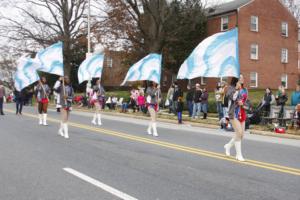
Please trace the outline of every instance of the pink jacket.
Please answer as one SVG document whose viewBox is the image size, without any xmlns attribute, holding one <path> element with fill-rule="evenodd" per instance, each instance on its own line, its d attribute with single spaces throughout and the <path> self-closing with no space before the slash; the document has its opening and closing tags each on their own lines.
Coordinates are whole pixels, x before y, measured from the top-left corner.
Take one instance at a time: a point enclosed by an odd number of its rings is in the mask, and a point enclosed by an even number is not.
<svg viewBox="0 0 300 200">
<path fill-rule="evenodd" d="M 137 101 L 138 101 L 138 105 L 141 106 L 141 105 L 145 105 L 145 97 L 143 96 L 138 96 Z"/>
</svg>

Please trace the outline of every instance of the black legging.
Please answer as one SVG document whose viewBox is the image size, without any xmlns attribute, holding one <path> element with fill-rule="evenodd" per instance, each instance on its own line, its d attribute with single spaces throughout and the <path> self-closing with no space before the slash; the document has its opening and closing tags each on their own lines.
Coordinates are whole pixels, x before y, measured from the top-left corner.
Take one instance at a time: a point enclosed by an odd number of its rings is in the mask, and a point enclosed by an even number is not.
<svg viewBox="0 0 300 200">
<path fill-rule="evenodd" d="M 1 97 L 0 100 L 0 114 L 3 114 L 3 97 Z"/>
</svg>

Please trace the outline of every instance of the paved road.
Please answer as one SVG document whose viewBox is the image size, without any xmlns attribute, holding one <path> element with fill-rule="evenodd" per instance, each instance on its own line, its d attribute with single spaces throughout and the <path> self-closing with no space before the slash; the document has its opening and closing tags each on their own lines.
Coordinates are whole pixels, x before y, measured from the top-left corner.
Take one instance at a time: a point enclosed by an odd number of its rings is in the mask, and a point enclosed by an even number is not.
<svg viewBox="0 0 300 200">
<path fill-rule="evenodd" d="M 6 105 L 6 115 L 0 118 L 0 199 L 7 200 L 65 199 L 70 200 L 102 200 L 121 199 L 115 195 L 123 195 L 124 199 L 166 200 L 233 199 L 239 200 L 270 199 L 300 200 L 300 141 L 252 135 L 247 134 L 243 145 L 244 155 L 248 162 L 240 163 L 223 156 L 223 145 L 229 140 L 230 134 L 216 130 L 162 123 L 158 125 L 160 137 L 156 138 L 146 135 L 145 130 L 147 125 L 147 121 L 122 117 L 104 116 L 102 128 L 90 126 L 90 113 L 78 112 L 73 112 L 71 118 L 70 139 L 66 140 L 57 135 L 59 115 L 53 111 L 49 112 L 49 126 L 43 127 L 38 125 L 34 109 L 26 106 L 22 116 L 15 116 L 12 105 Z"/>
</svg>

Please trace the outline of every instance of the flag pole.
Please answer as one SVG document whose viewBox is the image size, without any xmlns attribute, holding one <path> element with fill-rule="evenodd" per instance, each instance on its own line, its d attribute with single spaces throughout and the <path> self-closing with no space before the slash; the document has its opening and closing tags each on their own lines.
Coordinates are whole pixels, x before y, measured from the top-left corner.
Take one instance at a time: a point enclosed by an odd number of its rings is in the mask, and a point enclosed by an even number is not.
<svg viewBox="0 0 300 200">
<path fill-rule="evenodd" d="M 92 53 L 91 52 L 91 30 L 90 23 L 91 13 L 90 4 L 90 0 L 88 0 L 88 54 Z"/>
</svg>

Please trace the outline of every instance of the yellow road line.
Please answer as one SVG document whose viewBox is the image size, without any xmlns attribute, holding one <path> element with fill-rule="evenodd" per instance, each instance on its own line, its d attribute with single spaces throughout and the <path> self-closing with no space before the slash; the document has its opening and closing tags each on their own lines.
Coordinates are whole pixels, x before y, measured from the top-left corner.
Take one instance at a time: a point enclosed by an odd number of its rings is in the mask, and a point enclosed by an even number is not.
<svg viewBox="0 0 300 200">
<path fill-rule="evenodd" d="M 228 157 L 223 154 L 218 153 L 190 147 L 157 140 L 136 136 L 120 132 L 90 126 L 72 122 L 69 123 L 70 126 L 79 128 L 96 132 L 103 134 L 114 136 L 130 140 L 154 145 L 164 147 L 170 149 L 176 150 L 193 154 L 213 158 L 233 162 L 239 164 L 257 167 L 274 171 L 295 175 L 300 176 L 300 169 L 283 166 L 275 164 L 268 163 L 254 160 L 246 160 L 246 162 L 240 162 L 236 160 L 232 157 Z M 52 119 L 54 118 L 49 118 L 48 120 L 56 123 L 60 123 L 60 120 Z M 32 114 L 27 114 L 22 114 L 32 118 L 37 118 L 37 116 Z M 13 113 L 15 112 L 11 110 L 6 111 Z"/>
</svg>

